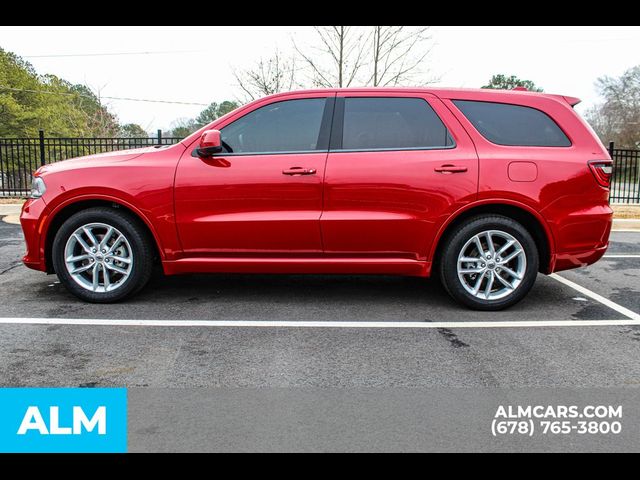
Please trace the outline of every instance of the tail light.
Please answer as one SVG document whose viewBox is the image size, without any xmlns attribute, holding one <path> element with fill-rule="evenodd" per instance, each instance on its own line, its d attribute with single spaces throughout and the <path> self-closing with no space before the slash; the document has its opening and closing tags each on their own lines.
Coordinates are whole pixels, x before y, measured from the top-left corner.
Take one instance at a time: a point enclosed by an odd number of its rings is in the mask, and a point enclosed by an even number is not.
<svg viewBox="0 0 640 480">
<path fill-rule="evenodd" d="M 605 161 L 597 160 L 595 161 L 590 161 L 589 164 L 590 169 L 599 185 L 609 189 L 613 166 L 611 161 Z"/>
</svg>

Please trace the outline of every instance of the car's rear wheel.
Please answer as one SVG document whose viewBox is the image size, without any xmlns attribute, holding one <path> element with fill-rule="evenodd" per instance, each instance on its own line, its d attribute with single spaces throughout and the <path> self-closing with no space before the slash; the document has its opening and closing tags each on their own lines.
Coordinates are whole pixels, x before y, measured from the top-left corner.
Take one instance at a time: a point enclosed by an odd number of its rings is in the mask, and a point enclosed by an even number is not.
<svg viewBox="0 0 640 480">
<path fill-rule="evenodd" d="M 125 212 L 109 208 L 97 207 L 81 211 L 72 216 L 64 222 L 56 234 L 52 248 L 52 257 L 54 268 L 62 284 L 73 294 L 86 301 L 100 303 L 107 303 L 121 300 L 141 289 L 148 282 L 153 266 L 153 247 L 147 233 L 136 218 Z"/>
<path fill-rule="evenodd" d="M 499 310 L 515 304 L 527 294 L 533 285 L 537 275 L 539 259 L 537 247 L 530 233 L 519 223 L 507 217 L 496 215 L 482 215 L 470 219 L 455 230 L 447 237 L 440 261 L 440 276 L 443 284 L 450 295 L 461 303 L 478 310 Z"/>
</svg>

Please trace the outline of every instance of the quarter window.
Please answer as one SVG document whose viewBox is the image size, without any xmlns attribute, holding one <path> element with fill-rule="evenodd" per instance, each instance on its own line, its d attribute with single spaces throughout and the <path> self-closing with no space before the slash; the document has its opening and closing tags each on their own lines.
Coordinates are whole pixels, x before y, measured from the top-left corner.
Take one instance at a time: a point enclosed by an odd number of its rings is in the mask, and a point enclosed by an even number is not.
<svg viewBox="0 0 640 480">
<path fill-rule="evenodd" d="M 221 137 L 224 147 L 228 153 L 267 153 L 313 151 L 318 150 L 318 142 L 326 99 L 322 98 L 289 100 L 273 103 L 257 109 L 238 119 L 221 130 Z"/>
<path fill-rule="evenodd" d="M 571 145 L 570 141 L 553 119 L 543 112 L 534 108 L 516 105 L 478 101 L 454 100 L 453 102 L 456 106 L 467 118 L 479 132 L 483 136 L 488 140 L 499 145 L 522 146 L 567 147 Z"/>
<path fill-rule="evenodd" d="M 425 99 L 413 98 L 367 98 L 356 97 L 345 99 L 344 110 L 344 120 L 342 142 L 342 150 L 419 149 L 445 148 L 453 146 L 453 141 L 446 127 Z"/>
</svg>

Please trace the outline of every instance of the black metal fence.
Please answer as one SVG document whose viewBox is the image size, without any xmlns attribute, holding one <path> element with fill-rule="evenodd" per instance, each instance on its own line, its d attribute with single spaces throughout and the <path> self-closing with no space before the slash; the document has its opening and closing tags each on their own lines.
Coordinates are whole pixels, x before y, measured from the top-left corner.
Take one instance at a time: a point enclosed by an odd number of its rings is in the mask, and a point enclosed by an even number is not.
<svg viewBox="0 0 640 480">
<path fill-rule="evenodd" d="M 38 138 L 0 138 L 0 197 L 23 197 L 29 193 L 32 174 L 39 166 L 70 158 L 104 152 L 160 145 L 169 145 L 179 142 L 182 138 L 174 137 L 163 137 L 160 129 L 156 137 L 132 138 L 62 138 L 46 137 L 41 130 Z M 640 150 L 626 149 L 616 149 L 614 143 L 610 141 L 609 152 L 613 160 L 613 172 L 610 199 L 611 203 L 640 204 Z"/>
<path fill-rule="evenodd" d="M 616 149 L 613 141 L 609 145 L 609 152 L 613 162 L 613 171 L 611 183 L 610 200 L 611 203 L 631 204 L 640 204 L 640 150 L 634 149 Z"/>
<path fill-rule="evenodd" d="M 0 138 L 0 197 L 22 197 L 28 195 L 30 190 L 32 173 L 38 168 L 43 165 L 71 158 L 94 154 L 126 149 L 173 144 L 179 142 L 182 138 L 172 137 L 163 137 L 159 129 L 157 137 L 127 138 L 75 138 L 45 137 L 44 132 L 40 130 L 38 138 Z"/>
</svg>

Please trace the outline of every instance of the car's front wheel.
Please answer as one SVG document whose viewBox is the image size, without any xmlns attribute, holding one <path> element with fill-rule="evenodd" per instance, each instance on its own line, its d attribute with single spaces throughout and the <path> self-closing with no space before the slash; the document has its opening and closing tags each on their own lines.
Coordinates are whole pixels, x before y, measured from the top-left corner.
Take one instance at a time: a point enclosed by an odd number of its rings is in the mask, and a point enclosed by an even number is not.
<svg viewBox="0 0 640 480">
<path fill-rule="evenodd" d="M 73 294 L 85 301 L 100 303 L 114 302 L 123 299 L 141 289 L 148 282 L 153 266 L 153 249 L 149 238 L 137 219 L 125 212 L 109 208 L 97 207 L 78 212 L 65 221 L 56 234 L 52 248 L 52 257 L 54 268 L 62 284 Z"/>
<path fill-rule="evenodd" d="M 442 283 L 453 298 L 470 307 L 479 310 L 499 310 L 510 306 L 521 300 L 529 292 L 537 277 L 539 258 L 537 247 L 530 233 L 521 224 L 510 218 L 497 215 L 481 215 L 473 218 L 461 225 L 448 237 L 440 259 L 440 275 Z"/>
</svg>

